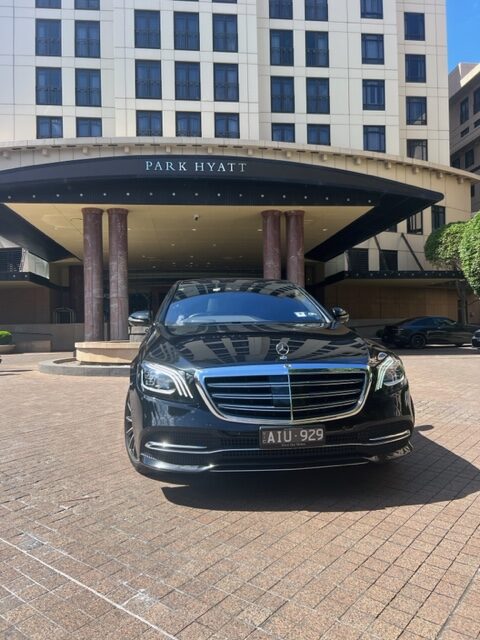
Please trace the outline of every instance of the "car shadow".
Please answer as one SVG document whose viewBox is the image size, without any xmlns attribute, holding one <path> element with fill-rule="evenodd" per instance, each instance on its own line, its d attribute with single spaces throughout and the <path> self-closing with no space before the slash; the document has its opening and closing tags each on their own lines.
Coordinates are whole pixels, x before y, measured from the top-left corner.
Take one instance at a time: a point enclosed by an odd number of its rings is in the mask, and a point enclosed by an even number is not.
<svg viewBox="0 0 480 640">
<path fill-rule="evenodd" d="M 367 511 L 405 505 L 414 505 L 459 500 L 480 490 L 480 470 L 468 461 L 428 438 L 421 433 L 433 430 L 431 424 L 418 427 L 412 439 L 414 451 L 411 455 L 385 465 L 372 465 L 291 472 L 228 474 L 211 474 L 204 476 L 164 477 L 162 490 L 167 500 L 172 503 L 197 509 L 224 511 L 314 511 L 322 512 Z"/>
</svg>

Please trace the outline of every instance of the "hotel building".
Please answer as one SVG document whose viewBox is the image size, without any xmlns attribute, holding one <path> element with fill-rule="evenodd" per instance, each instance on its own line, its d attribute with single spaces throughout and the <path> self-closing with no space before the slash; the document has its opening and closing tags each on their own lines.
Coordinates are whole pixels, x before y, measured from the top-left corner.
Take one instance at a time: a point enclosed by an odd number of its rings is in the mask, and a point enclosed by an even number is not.
<svg viewBox="0 0 480 640">
<path fill-rule="evenodd" d="M 450 167 L 445 0 L 16 0 L 0 0 L 0 322 L 4 326 L 48 325 L 44 330 L 57 337 L 59 324 L 71 323 L 77 339 L 100 340 L 107 334 L 111 339 L 125 339 L 127 311 L 149 307 L 155 311 L 169 285 L 178 278 L 221 275 L 285 277 L 301 284 L 327 305 L 344 305 L 357 323 L 374 324 L 389 319 L 422 314 L 456 315 L 455 273 L 440 271 L 425 261 L 422 245 L 431 230 L 451 221 L 470 217 L 470 188 L 479 180 L 462 168 Z"/>
</svg>

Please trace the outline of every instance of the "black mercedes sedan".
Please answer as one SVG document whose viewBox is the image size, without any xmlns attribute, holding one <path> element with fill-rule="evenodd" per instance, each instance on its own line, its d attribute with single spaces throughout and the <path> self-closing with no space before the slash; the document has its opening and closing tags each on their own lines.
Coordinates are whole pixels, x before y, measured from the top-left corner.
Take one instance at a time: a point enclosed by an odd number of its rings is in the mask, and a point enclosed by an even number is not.
<svg viewBox="0 0 480 640">
<path fill-rule="evenodd" d="M 373 342 L 363 339 L 345 325 L 349 315 L 339 307 L 328 312 L 302 289 L 287 281 L 238 279 L 181 280 L 171 288 L 142 342 L 137 358 L 133 361 L 125 412 L 125 441 L 129 458 L 138 471 L 147 475 L 163 473 L 237 472 L 291 470 L 384 462 L 411 452 L 410 439 L 414 424 L 414 410 L 403 365 L 396 355 Z M 140 312 L 129 317 L 131 324 L 149 324 L 148 313 Z"/>
<path fill-rule="evenodd" d="M 472 338 L 472 346 L 480 350 L 480 329 L 478 329 L 474 334 Z"/>
<path fill-rule="evenodd" d="M 451 344 L 458 346 L 471 342 L 473 333 L 479 327 L 475 325 L 463 324 L 445 317 L 431 316 L 423 316 L 407 319 L 393 325 L 385 325 L 381 338 L 384 343 L 398 347 L 409 347 L 417 349 L 423 348 L 428 344 Z"/>
</svg>

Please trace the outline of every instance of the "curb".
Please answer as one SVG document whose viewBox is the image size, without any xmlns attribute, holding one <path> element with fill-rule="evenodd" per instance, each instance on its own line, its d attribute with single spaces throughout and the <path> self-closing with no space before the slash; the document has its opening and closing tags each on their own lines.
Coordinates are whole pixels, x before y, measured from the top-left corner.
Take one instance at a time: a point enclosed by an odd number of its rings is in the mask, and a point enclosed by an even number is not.
<svg viewBox="0 0 480 640">
<path fill-rule="evenodd" d="M 130 372 L 130 365 L 82 365 L 77 362 L 75 358 L 66 358 L 55 360 L 45 361 L 38 363 L 38 370 L 43 373 L 59 375 L 82 376 L 128 377 Z"/>
</svg>

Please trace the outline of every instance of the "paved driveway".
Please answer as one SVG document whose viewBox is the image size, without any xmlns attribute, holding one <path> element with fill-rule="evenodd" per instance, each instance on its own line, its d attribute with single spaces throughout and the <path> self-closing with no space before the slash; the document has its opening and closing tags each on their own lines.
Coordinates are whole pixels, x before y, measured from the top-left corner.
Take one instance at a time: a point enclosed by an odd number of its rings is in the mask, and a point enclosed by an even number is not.
<svg viewBox="0 0 480 640">
<path fill-rule="evenodd" d="M 264 640 L 439 638 L 457 640 L 480 637 L 480 355 L 469 349 L 444 349 L 404 355 L 417 409 L 417 429 L 414 454 L 390 466 L 353 468 L 292 474 L 197 478 L 182 484 L 148 480 L 133 472 L 122 446 L 122 416 L 126 379 L 58 377 L 37 372 L 35 363 L 45 356 L 13 355 L 4 357 L 0 377 L 0 637 L 12 639 L 95 639 Z"/>
</svg>

